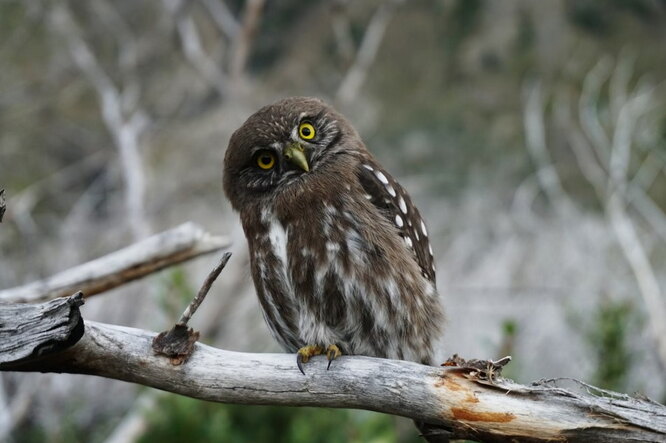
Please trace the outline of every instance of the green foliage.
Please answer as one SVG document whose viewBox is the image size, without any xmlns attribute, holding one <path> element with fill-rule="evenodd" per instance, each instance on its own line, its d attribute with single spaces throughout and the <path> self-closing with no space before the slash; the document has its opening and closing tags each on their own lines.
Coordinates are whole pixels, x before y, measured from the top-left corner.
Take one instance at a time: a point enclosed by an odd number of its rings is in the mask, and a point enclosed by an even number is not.
<svg viewBox="0 0 666 443">
<path fill-rule="evenodd" d="M 263 406 L 226 405 L 201 401 L 181 396 L 169 395 L 162 400 L 156 409 L 148 413 L 149 428 L 140 441 L 145 443 L 159 441 L 164 443 L 185 441 L 192 442 L 278 442 L 292 443 L 367 442 L 394 442 L 398 441 L 392 417 L 374 412 L 330 409 Z M 412 442 L 419 442 L 416 429 L 414 429 Z"/>
<path fill-rule="evenodd" d="M 591 323 L 586 335 L 588 342 L 596 357 L 597 365 L 592 382 L 603 388 L 619 391 L 625 391 L 628 377 L 634 360 L 635 354 L 631 349 L 628 342 L 633 329 L 637 322 L 637 316 L 634 305 L 628 301 L 612 301 L 607 299 L 602 302 Z"/>
<path fill-rule="evenodd" d="M 447 24 L 452 32 L 452 41 L 457 43 L 473 32 L 479 21 L 483 7 L 483 0 L 458 0 L 455 4 Z"/>
<path fill-rule="evenodd" d="M 580 28 L 594 35 L 602 36 L 610 33 L 619 28 L 618 23 L 623 18 L 628 15 L 635 17 L 641 22 L 648 23 L 654 20 L 656 12 L 663 7 L 649 0 L 574 0 L 568 2 L 568 11 L 571 22 Z"/>
<path fill-rule="evenodd" d="M 518 365 L 519 359 L 516 358 L 515 345 L 519 330 L 519 326 L 516 320 L 512 318 L 506 318 L 501 325 L 501 341 L 495 356 L 498 358 L 502 358 L 506 356 L 512 356 L 513 360 L 510 364 L 504 367 L 502 371 L 502 376 L 510 379 L 519 380 L 520 367 Z"/>
<path fill-rule="evenodd" d="M 164 273 L 165 276 L 160 287 L 158 299 L 161 310 L 170 318 L 178 318 L 192 298 L 195 293 L 195 291 L 188 280 L 187 275 L 182 267 L 174 267 Z"/>
</svg>

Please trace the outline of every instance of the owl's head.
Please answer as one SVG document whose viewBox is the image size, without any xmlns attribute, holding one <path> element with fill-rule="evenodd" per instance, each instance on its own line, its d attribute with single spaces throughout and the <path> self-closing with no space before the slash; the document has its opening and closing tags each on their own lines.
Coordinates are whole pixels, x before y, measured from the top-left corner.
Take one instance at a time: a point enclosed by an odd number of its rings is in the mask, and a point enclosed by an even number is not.
<svg viewBox="0 0 666 443">
<path fill-rule="evenodd" d="M 341 156 L 358 154 L 365 149 L 356 132 L 343 116 L 319 99 L 303 97 L 291 97 L 264 107 L 251 116 L 230 138 L 224 161 L 224 190 L 232 205 L 237 211 L 249 199 L 256 201 L 265 198 L 269 198 L 293 185 L 306 183 L 309 177 L 320 174 L 340 160 Z"/>
</svg>

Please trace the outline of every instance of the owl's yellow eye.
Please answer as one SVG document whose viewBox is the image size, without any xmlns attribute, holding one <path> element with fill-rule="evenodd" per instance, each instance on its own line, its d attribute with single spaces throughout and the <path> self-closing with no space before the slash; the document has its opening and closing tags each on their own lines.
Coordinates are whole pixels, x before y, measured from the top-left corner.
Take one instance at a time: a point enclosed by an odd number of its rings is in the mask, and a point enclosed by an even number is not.
<svg viewBox="0 0 666 443">
<path fill-rule="evenodd" d="M 299 125 L 299 135 L 302 139 L 306 140 L 310 140 L 314 138 L 316 133 L 315 134 L 315 129 L 313 125 L 309 123 L 305 122 L 304 122 Z"/>
<path fill-rule="evenodd" d="M 275 163 L 275 155 L 268 151 L 262 151 L 257 155 L 256 160 L 257 164 L 261 169 L 268 170 L 274 167 Z"/>
</svg>

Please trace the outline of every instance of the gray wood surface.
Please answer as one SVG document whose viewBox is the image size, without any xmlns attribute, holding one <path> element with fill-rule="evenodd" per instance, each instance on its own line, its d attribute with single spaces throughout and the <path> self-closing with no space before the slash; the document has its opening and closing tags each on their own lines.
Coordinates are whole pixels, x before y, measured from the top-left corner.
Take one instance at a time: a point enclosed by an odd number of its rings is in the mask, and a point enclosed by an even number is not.
<svg viewBox="0 0 666 443">
<path fill-rule="evenodd" d="M 44 356 L 52 355 L 75 344 L 82 337 L 84 329 L 83 322 L 78 307 L 83 304 L 83 298 L 80 293 L 71 297 L 57 299 L 46 303 L 34 305 L 26 304 L 8 304 L 0 303 L 0 369 L 11 369 L 27 362 L 31 362 Z"/>
<path fill-rule="evenodd" d="M 89 321 L 85 323 L 85 333 L 74 346 L 43 348 L 39 359 L 28 358 L 40 344 L 49 342 L 48 325 L 70 324 L 78 305 L 70 298 L 37 306 L 11 307 L 3 318 L 14 317 L 13 322 L 1 324 L 0 369 L 88 374 L 135 383 L 200 399 L 226 403 L 357 408 L 404 416 L 438 425 L 452 432 L 453 437 L 489 441 L 573 441 L 624 442 L 629 441 L 666 442 L 666 407 L 652 401 L 601 390 L 579 382 L 573 382 L 584 389 L 576 391 L 543 382 L 527 387 L 502 378 L 492 383 L 482 379 L 472 370 L 453 367 L 429 367 L 410 362 L 355 356 L 341 356 L 327 372 L 325 357 L 316 357 L 306 364 L 306 376 L 302 375 L 296 367 L 294 355 L 242 353 L 222 350 L 198 343 L 188 361 L 176 366 L 167 358 L 154 355 L 151 346 L 155 333 Z M 63 336 L 58 330 L 53 332 L 54 338 Z"/>
</svg>

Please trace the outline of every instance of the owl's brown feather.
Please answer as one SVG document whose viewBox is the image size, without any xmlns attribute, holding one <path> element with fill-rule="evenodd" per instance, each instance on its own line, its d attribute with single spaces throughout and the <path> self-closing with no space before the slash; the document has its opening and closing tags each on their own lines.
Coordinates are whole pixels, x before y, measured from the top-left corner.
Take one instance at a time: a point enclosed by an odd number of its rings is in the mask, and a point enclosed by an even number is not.
<svg viewBox="0 0 666 443">
<path fill-rule="evenodd" d="M 291 98 L 263 108 L 252 116 L 232 136 L 225 158 L 224 189 L 234 208 L 239 211 L 250 251 L 252 275 L 266 321 L 273 335 L 287 351 L 293 352 L 306 345 L 338 345 L 343 353 L 402 359 L 429 363 L 442 321 L 442 312 L 435 286 L 434 267 L 425 225 L 406 192 L 375 160 L 346 119 L 321 101 L 307 98 Z M 296 168 L 283 158 L 285 147 L 292 144 L 303 147 L 310 165 L 309 172 Z M 257 150 L 271 150 L 278 158 L 276 165 L 268 171 L 259 169 L 254 162 Z M 304 120 L 316 127 L 317 137 L 311 140 L 299 138 L 297 129 Z"/>
</svg>

